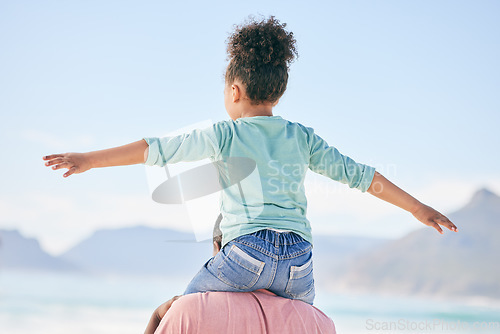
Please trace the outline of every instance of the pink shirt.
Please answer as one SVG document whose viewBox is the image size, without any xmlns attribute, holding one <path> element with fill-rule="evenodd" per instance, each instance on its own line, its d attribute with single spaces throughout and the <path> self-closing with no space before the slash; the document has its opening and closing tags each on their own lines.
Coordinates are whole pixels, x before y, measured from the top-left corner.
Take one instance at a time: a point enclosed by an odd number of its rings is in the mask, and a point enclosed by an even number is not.
<svg viewBox="0 0 500 334">
<path fill-rule="evenodd" d="M 183 296 L 173 303 L 170 309 L 163 318 L 155 334 L 211 334 L 232 333 L 243 334 L 247 333 L 258 334 L 290 333 L 305 334 L 335 334 L 336 330 L 332 320 L 317 308 L 301 301 L 282 298 L 266 290 L 259 290 L 252 292 L 211 292 L 190 294 Z"/>
</svg>

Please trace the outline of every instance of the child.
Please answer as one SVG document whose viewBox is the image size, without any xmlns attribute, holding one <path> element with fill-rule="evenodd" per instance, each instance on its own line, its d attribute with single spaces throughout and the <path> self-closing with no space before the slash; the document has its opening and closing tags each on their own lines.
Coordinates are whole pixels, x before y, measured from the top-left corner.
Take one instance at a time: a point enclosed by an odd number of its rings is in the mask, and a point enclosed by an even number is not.
<svg viewBox="0 0 500 334">
<path fill-rule="evenodd" d="M 159 306 L 152 315 L 144 334 L 154 334 L 158 329 L 160 333 L 202 333 L 206 334 L 215 333 L 234 333 L 240 331 L 247 333 L 298 333 L 302 334 L 313 333 L 328 333 L 335 334 L 335 326 L 332 320 L 318 309 L 313 306 L 297 300 L 293 300 L 275 296 L 267 290 L 260 289 L 254 292 L 242 293 L 211 292 L 197 296 L 189 295 L 188 299 L 180 299 L 181 307 L 176 301 L 182 296 L 176 296 Z M 220 225 L 223 216 L 219 214 L 213 229 L 213 257 L 221 250 L 222 236 Z M 227 317 L 228 310 L 239 315 L 238 317 Z M 175 301 L 176 307 L 170 311 Z M 167 318 L 163 317 L 167 314 Z"/>
<path fill-rule="evenodd" d="M 44 157 L 47 166 L 54 165 L 53 169 L 68 168 L 64 177 L 98 167 L 138 164 L 163 166 L 168 163 L 199 160 L 209 158 L 213 161 L 220 161 L 232 157 L 244 157 L 254 160 L 260 181 L 247 184 L 245 189 L 227 186 L 221 193 L 221 211 L 223 216 L 220 226 L 223 235 L 222 250 L 205 264 L 187 287 L 185 294 L 209 291 L 249 291 L 267 289 L 278 295 L 312 304 L 315 296 L 312 263 L 312 240 L 310 224 L 306 217 L 306 200 L 303 182 L 308 169 L 373 195 L 412 213 L 416 219 L 442 233 L 441 225 L 457 232 L 456 226 L 436 210 L 423 204 L 393 184 L 370 166 L 358 163 L 329 145 L 310 128 L 273 114 L 273 109 L 285 91 L 288 79 L 288 67 L 297 55 L 293 33 L 285 31 L 285 25 L 272 17 L 261 21 L 252 20 L 236 29 L 228 41 L 229 62 L 225 76 L 226 85 L 224 93 L 225 107 L 231 119 L 219 122 L 210 127 L 178 136 L 159 138 L 146 138 L 124 146 L 94 152 L 57 154 Z"/>
</svg>

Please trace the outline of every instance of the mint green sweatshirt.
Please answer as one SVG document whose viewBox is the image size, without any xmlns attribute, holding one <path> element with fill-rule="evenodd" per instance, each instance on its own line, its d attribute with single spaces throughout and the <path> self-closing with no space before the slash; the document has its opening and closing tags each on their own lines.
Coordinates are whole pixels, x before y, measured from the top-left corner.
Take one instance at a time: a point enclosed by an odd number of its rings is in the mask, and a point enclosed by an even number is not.
<svg viewBox="0 0 500 334">
<path fill-rule="evenodd" d="M 163 166 L 183 161 L 195 161 L 208 158 L 220 167 L 231 158 L 243 157 L 242 163 L 254 160 L 256 166 L 251 174 L 231 184 L 227 179 L 235 176 L 225 168 L 218 168 L 220 180 L 224 179 L 227 186 L 221 191 L 220 210 L 223 216 L 220 226 L 223 235 L 222 246 L 239 236 L 268 228 L 295 232 L 311 243 L 312 239 L 310 223 L 306 217 L 307 209 L 307 200 L 305 195 L 304 180 L 308 169 L 366 193 L 374 177 L 375 168 L 355 161 L 328 144 L 310 128 L 299 123 L 286 120 L 279 116 L 254 116 L 222 121 L 204 129 L 197 129 L 182 135 L 167 137 L 144 137 L 149 146 L 149 152 L 145 165 Z"/>
</svg>

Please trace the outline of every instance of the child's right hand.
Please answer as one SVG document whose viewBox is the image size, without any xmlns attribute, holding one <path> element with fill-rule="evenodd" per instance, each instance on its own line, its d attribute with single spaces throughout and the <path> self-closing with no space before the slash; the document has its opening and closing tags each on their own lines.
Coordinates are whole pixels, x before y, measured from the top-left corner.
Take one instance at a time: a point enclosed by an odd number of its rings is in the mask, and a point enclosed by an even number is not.
<svg viewBox="0 0 500 334">
<path fill-rule="evenodd" d="M 43 160 L 49 160 L 44 164 L 47 166 L 53 166 L 52 169 L 55 170 L 62 168 L 66 168 L 69 170 L 62 176 L 67 177 L 74 174 L 82 173 L 92 168 L 91 162 L 88 157 L 85 153 L 64 153 L 62 154 L 54 154 L 43 157 Z"/>
</svg>

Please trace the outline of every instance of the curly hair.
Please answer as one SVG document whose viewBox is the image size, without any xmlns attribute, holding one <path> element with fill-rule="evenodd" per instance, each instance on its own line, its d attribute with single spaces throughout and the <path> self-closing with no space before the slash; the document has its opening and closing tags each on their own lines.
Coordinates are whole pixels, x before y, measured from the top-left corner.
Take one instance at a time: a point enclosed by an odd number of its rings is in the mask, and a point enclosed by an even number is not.
<svg viewBox="0 0 500 334">
<path fill-rule="evenodd" d="M 251 16 L 245 24 L 235 27 L 235 31 L 229 36 L 227 43 L 227 50 L 229 63 L 225 74 L 226 84 L 232 84 L 236 79 L 241 81 L 252 104 L 260 104 L 264 102 L 276 102 L 284 93 L 287 86 L 289 65 L 298 55 L 295 45 L 296 41 L 292 33 L 285 30 L 286 24 L 278 21 L 274 16 L 270 16 L 267 20 L 257 21 Z"/>
</svg>

